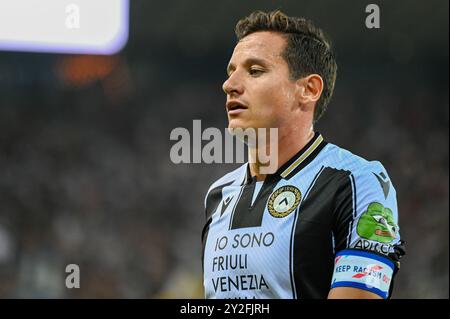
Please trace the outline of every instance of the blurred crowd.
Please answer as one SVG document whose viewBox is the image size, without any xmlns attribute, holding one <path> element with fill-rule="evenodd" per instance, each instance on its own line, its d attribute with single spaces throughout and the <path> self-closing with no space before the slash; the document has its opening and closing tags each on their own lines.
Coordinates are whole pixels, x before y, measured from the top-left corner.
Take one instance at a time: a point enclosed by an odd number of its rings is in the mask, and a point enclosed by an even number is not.
<svg viewBox="0 0 450 319">
<path fill-rule="evenodd" d="M 23 101 L 8 100 L 0 109 L 1 156 L 2 176 L 0 180 L 0 297 L 89 297 L 146 298 L 192 296 L 201 296 L 200 232 L 204 220 L 203 197 L 210 183 L 235 166 L 228 164 L 172 164 L 169 157 L 170 147 L 175 142 L 168 140 L 171 129 L 177 127 L 191 128 L 193 118 L 201 119 L 203 126 L 223 128 L 226 123 L 222 96 L 218 90 L 206 84 L 182 87 L 163 97 L 157 97 L 139 107 L 131 98 L 128 105 L 115 107 L 104 101 L 100 85 L 91 87 L 87 98 L 78 99 L 79 91 L 70 90 L 51 105 L 39 100 L 39 94 L 30 95 Z M 379 92 L 363 96 L 350 89 L 335 92 L 335 101 L 317 127 L 328 141 L 342 146 L 369 159 L 380 160 L 386 167 L 397 190 L 402 235 L 407 242 L 408 252 L 396 284 L 397 297 L 443 297 L 448 293 L 448 92 L 434 92 L 428 88 L 400 97 L 390 87 L 378 87 Z M 81 289 L 65 290 L 65 266 L 71 263 L 79 264 L 81 271 Z"/>
</svg>

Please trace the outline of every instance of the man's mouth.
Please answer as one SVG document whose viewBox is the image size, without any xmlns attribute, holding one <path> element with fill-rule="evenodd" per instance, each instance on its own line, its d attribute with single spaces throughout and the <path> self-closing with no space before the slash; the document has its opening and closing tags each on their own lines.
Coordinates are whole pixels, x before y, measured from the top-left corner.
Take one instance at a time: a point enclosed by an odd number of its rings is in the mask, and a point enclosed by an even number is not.
<svg viewBox="0 0 450 319">
<path fill-rule="evenodd" d="M 226 108 L 229 115 L 235 115 L 240 113 L 246 110 L 248 107 L 246 106 L 242 103 L 238 101 L 235 101 L 231 100 L 233 101 L 228 101 L 226 104 Z"/>
</svg>

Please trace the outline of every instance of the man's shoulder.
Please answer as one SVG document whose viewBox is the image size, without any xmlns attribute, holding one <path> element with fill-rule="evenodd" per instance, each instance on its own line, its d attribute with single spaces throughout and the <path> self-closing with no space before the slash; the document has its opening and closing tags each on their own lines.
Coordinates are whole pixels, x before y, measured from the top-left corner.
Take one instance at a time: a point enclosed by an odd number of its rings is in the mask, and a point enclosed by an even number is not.
<svg viewBox="0 0 450 319">
<path fill-rule="evenodd" d="M 349 171 L 352 175 L 357 176 L 362 176 L 382 173 L 382 174 L 387 176 L 387 172 L 385 168 L 381 162 L 377 160 L 369 160 L 346 149 L 329 142 L 324 150 L 323 161 L 326 165 L 337 169 Z"/>
<path fill-rule="evenodd" d="M 389 198 L 394 199 L 396 195 L 395 187 L 384 165 L 379 160 L 369 160 L 353 153 L 348 150 L 333 144 L 328 143 L 324 151 L 322 165 L 338 170 L 345 171 L 349 173 L 356 189 L 359 192 L 377 192 L 378 195 L 386 197 L 389 195 Z M 347 179 L 342 179 L 341 183 L 347 183 Z"/>
</svg>

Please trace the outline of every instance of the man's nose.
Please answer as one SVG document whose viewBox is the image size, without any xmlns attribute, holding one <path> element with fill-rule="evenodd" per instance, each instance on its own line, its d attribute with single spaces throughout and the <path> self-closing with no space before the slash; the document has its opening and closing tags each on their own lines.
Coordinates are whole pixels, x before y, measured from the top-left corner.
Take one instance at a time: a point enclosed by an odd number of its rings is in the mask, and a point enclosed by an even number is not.
<svg viewBox="0 0 450 319">
<path fill-rule="evenodd" d="M 233 72 L 223 84 L 222 88 L 224 92 L 228 95 L 237 94 L 242 94 L 243 92 L 243 87 L 242 82 L 243 81 L 239 80 L 237 72 Z"/>
</svg>

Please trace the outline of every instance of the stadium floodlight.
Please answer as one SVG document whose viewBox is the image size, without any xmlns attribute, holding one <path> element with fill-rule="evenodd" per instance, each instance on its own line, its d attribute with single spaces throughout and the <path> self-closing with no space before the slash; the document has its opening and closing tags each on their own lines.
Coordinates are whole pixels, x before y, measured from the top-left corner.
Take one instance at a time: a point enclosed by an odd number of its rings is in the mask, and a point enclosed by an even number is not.
<svg viewBox="0 0 450 319">
<path fill-rule="evenodd" d="M 129 24 L 129 0 L 5 0 L 0 0 L 0 50 L 60 53 L 91 54 L 113 54 L 121 50 L 125 45 L 128 39 Z"/>
</svg>

